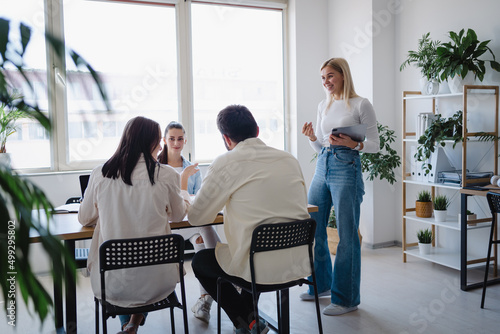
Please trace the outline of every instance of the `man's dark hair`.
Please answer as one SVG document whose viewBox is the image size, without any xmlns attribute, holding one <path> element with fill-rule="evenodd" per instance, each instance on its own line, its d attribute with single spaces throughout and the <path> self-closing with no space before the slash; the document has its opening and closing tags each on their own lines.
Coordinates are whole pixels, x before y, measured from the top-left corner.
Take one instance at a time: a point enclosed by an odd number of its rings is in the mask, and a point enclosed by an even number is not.
<svg viewBox="0 0 500 334">
<path fill-rule="evenodd" d="M 220 111 L 217 117 L 217 125 L 219 130 L 222 134 L 227 136 L 236 143 L 243 141 L 249 138 L 253 138 L 257 137 L 258 131 L 258 126 L 251 112 L 245 106 L 239 105 L 230 105 Z"/>
</svg>

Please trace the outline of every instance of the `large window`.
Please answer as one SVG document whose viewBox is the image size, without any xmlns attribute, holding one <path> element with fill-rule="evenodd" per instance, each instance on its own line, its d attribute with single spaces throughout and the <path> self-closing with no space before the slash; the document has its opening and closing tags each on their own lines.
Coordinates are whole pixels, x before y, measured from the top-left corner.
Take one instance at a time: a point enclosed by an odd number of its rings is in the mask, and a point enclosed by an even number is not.
<svg viewBox="0 0 500 334">
<path fill-rule="evenodd" d="M 246 106 L 252 111 L 260 128 L 260 137 L 269 145 L 284 149 L 283 60 L 282 11 L 243 7 L 194 3 L 192 7 L 193 90 L 194 106 L 195 155 L 198 160 L 204 161 L 212 159 L 226 150 L 215 122 L 217 113 L 228 104 L 241 104 Z"/>
<path fill-rule="evenodd" d="M 37 104 L 43 112 L 48 112 L 47 64 L 46 57 L 45 39 L 43 33 L 45 24 L 44 13 L 44 0 L 2 0 L 1 16 L 10 20 L 10 40 L 19 40 L 19 26 L 21 22 L 31 27 L 33 31 L 30 42 L 26 51 L 25 60 L 26 75 L 32 83 L 32 89 L 28 86 L 18 71 L 12 66 L 7 66 L 6 75 L 9 82 L 15 89 L 12 94 L 23 97 L 31 104 Z M 49 137 L 45 130 L 36 121 L 29 119 L 21 119 L 16 122 L 17 131 L 8 137 L 6 148 L 11 157 L 13 167 L 22 169 L 35 168 L 51 168 L 51 149 Z M 10 51 L 21 50 L 21 45 L 13 45 Z"/>
<path fill-rule="evenodd" d="M 87 60 L 101 76 L 106 88 L 113 111 L 106 113 L 98 91 L 92 83 L 92 79 L 89 73 L 79 74 L 74 67 L 70 67 L 71 60 L 67 59 L 66 83 L 67 91 L 67 117 L 68 131 L 67 138 L 69 165 L 76 166 L 82 162 L 100 160 L 109 158 L 116 148 L 126 121 L 133 117 L 140 115 L 156 120 L 164 127 L 169 121 L 178 119 L 176 24 L 174 5 L 145 5 L 127 2 L 104 2 L 77 0 L 64 0 L 64 34 L 67 45 L 84 56 Z"/>
<path fill-rule="evenodd" d="M 68 47 L 82 55 L 101 76 L 107 91 L 112 110 L 107 112 L 89 73 L 76 69 L 70 60 L 48 59 L 49 68 L 55 71 L 47 76 L 43 33 L 39 42 L 33 41 L 30 50 L 37 56 L 32 68 L 37 75 L 35 87 L 39 104 L 56 122 L 51 144 L 49 135 L 28 120 L 8 142 L 14 168 L 65 170 L 92 168 L 111 156 L 117 147 L 125 123 L 134 116 L 141 115 L 158 121 L 163 129 L 172 120 L 183 122 L 190 140 L 182 155 L 198 162 L 209 162 L 226 150 L 216 125 L 216 113 L 230 104 L 244 104 L 252 111 L 260 128 L 260 138 L 273 147 L 285 149 L 284 67 L 283 18 L 284 0 L 192 0 L 115 0 L 111 1 L 63 0 L 29 0 L 30 6 L 25 5 L 25 1 L 7 0 L 11 9 L 6 13 L 7 17 L 22 20 L 38 29 L 49 26 L 55 36 L 61 36 Z M 25 8 L 31 8 L 34 13 L 30 14 Z M 50 24 L 44 25 L 44 16 Z M 56 79 L 47 82 L 51 75 Z"/>
</svg>

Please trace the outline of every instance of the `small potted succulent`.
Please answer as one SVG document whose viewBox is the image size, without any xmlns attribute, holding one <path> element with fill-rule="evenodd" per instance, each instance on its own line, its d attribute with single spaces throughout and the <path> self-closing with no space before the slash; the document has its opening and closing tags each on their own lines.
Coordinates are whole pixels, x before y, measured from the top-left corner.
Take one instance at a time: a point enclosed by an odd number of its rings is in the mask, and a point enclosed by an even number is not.
<svg viewBox="0 0 500 334">
<path fill-rule="evenodd" d="M 477 219 L 477 215 L 471 211 L 469 210 L 467 210 L 467 224 L 471 226 L 476 226 L 477 223 L 474 221 Z M 459 227 L 461 223 L 461 214 L 459 214 L 458 216 L 459 220 L 458 218 Z"/>
<path fill-rule="evenodd" d="M 422 229 L 417 232 L 417 235 L 419 247 L 419 251 L 421 255 L 429 254 L 431 249 L 431 244 L 434 238 L 433 234 L 431 229 L 428 228 L 424 230 Z"/>
<path fill-rule="evenodd" d="M 449 205 L 449 200 L 446 195 L 436 195 L 433 201 L 434 209 L 434 217 L 437 222 L 442 222 L 446 221 L 447 211 L 447 209 Z"/>
<path fill-rule="evenodd" d="M 419 192 L 417 197 L 416 204 L 416 216 L 422 218 L 428 218 L 432 217 L 432 210 L 433 212 L 432 205 L 432 199 L 431 194 L 428 190 L 424 190 Z"/>
</svg>

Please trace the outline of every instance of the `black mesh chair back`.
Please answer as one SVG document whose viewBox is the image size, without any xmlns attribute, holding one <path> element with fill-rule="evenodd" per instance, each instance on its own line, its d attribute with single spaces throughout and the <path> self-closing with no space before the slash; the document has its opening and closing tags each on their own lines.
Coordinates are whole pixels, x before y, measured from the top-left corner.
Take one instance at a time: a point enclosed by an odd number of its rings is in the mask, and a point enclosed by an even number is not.
<svg viewBox="0 0 500 334">
<path fill-rule="evenodd" d="M 167 308 L 170 308 L 171 323 L 172 333 L 175 333 L 174 310 L 175 307 L 182 309 L 183 313 L 184 327 L 185 333 L 188 334 L 188 327 L 183 265 L 184 263 L 184 240 L 182 236 L 175 234 L 141 238 L 107 240 L 100 246 L 99 251 L 101 286 L 101 300 L 95 298 L 96 310 L 96 333 L 99 333 L 99 301 L 102 307 L 103 333 L 107 333 L 106 319 L 111 316 L 149 312 Z M 152 304 L 137 307 L 125 308 L 113 305 L 106 301 L 106 284 L 105 275 L 106 271 L 147 266 L 171 264 L 172 263 L 177 263 L 179 268 L 179 274 L 181 289 L 181 297 L 182 303 L 178 301 L 175 291 L 170 294 L 166 299 Z"/>
<path fill-rule="evenodd" d="M 498 240 L 493 240 L 495 234 L 497 222 L 497 214 L 500 213 L 500 193 L 492 192 L 488 192 L 486 196 L 487 200 L 492 216 L 492 220 L 489 240 L 488 247 L 484 279 L 483 284 L 483 288 L 481 302 L 481 308 L 484 308 L 485 295 L 487 286 L 489 267 L 490 262 L 491 258 L 491 253 L 492 245 L 496 245 L 500 243 Z"/>
<path fill-rule="evenodd" d="M 284 308 L 288 310 L 289 302 L 288 297 L 284 298 L 280 294 L 283 289 L 288 293 L 288 288 L 298 285 L 306 284 L 314 286 L 315 296 L 315 304 L 317 315 L 319 333 L 323 334 L 314 267 L 313 252 L 313 247 L 315 234 L 316 224 L 315 220 L 311 219 L 301 220 L 283 223 L 267 224 L 260 225 L 253 231 L 250 249 L 250 258 L 249 262 L 251 274 L 251 282 L 242 282 L 241 278 L 236 277 L 229 281 L 252 293 L 253 299 L 254 315 L 255 319 L 259 319 L 258 303 L 259 293 L 266 292 L 276 291 L 277 302 L 278 328 L 270 324 L 274 329 L 279 331 L 279 333 L 286 332 L 282 327 L 288 328 L 288 324 L 283 322 L 281 315 Z M 296 247 L 304 246 L 307 245 L 312 281 L 304 278 L 278 284 L 257 284 L 255 279 L 256 275 L 254 257 L 256 253 L 280 250 Z M 221 285 L 225 278 L 218 278 L 217 300 L 220 300 L 220 291 Z M 220 305 L 218 302 L 218 333 L 221 333 Z M 258 333 L 260 333 L 259 322 L 257 321 L 255 325 Z"/>
</svg>

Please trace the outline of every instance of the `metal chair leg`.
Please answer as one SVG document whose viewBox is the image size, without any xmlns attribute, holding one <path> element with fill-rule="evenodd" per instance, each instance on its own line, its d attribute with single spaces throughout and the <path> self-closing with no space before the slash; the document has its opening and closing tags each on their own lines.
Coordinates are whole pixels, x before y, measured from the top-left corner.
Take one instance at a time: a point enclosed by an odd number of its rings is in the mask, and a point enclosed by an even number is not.
<svg viewBox="0 0 500 334">
<path fill-rule="evenodd" d="M 489 267 L 491 255 L 491 250 L 493 241 L 493 237 L 496 223 L 496 217 L 493 217 L 492 222 L 489 241 L 487 257 L 486 263 L 485 274 L 483 284 L 482 296 L 481 303 L 481 308 L 484 308 L 485 295 L 487 286 L 487 281 L 488 277 Z"/>
<path fill-rule="evenodd" d="M 99 334 L 99 302 L 97 298 L 95 297 L 94 296 L 95 306 L 95 333 L 98 334 Z"/>
<path fill-rule="evenodd" d="M 222 279 L 219 277 L 217 281 L 217 333 L 220 334 L 221 334 L 221 309 L 220 302 L 219 302 L 221 299 L 221 285 Z"/>
<path fill-rule="evenodd" d="M 175 323 L 174 308 L 172 307 L 170 307 L 171 326 L 171 333 L 174 334 L 175 334 Z"/>
</svg>

